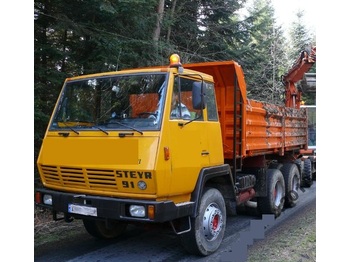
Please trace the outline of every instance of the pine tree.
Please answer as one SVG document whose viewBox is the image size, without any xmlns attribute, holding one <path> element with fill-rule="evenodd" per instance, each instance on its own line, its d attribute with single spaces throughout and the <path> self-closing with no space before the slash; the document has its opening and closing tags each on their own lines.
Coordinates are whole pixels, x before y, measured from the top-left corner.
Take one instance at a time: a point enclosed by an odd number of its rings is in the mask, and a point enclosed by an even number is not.
<svg viewBox="0 0 350 262">
<path fill-rule="evenodd" d="M 314 43 L 313 42 L 314 37 L 307 28 L 304 22 L 304 11 L 299 10 L 296 14 L 296 20 L 292 22 L 292 25 L 289 32 L 290 38 L 290 48 L 288 51 L 289 59 L 291 63 L 293 63 L 300 53 L 302 51 L 306 49 L 311 47 Z"/>
<path fill-rule="evenodd" d="M 290 48 L 288 51 L 289 62 L 289 66 L 286 71 L 293 66 L 293 64 L 300 56 L 302 52 L 306 50 L 306 51 L 310 52 L 312 47 L 316 45 L 316 35 L 312 34 L 305 24 L 304 19 L 304 11 L 300 10 L 296 13 L 296 20 L 293 22 L 289 32 L 290 38 Z M 302 99 L 305 104 L 314 105 L 316 104 L 316 92 L 310 92 L 302 88 L 302 81 L 305 87 L 306 83 L 303 79 L 297 84 L 302 91 L 303 89 Z M 306 73 L 316 73 L 316 62 L 311 69 Z"/>
<path fill-rule="evenodd" d="M 284 86 L 280 80 L 286 60 L 286 54 L 284 50 L 286 40 L 283 34 L 281 27 L 277 25 L 274 16 L 274 10 L 270 0 L 255 0 L 250 8 L 248 8 L 248 15 L 245 21 L 245 26 L 249 33 L 248 38 L 245 43 L 246 49 L 245 55 L 242 59 L 242 65 L 246 75 L 247 89 L 249 98 L 276 103 L 283 103 Z"/>
</svg>

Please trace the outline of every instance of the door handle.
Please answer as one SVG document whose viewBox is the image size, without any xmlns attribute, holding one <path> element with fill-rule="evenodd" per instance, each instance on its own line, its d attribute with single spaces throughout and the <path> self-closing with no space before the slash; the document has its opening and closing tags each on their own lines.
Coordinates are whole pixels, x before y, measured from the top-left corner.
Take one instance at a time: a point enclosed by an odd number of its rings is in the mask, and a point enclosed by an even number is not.
<svg viewBox="0 0 350 262">
<path fill-rule="evenodd" d="M 202 156 L 207 155 L 209 155 L 209 152 L 207 151 L 202 151 L 201 154 Z"/>
</svg>

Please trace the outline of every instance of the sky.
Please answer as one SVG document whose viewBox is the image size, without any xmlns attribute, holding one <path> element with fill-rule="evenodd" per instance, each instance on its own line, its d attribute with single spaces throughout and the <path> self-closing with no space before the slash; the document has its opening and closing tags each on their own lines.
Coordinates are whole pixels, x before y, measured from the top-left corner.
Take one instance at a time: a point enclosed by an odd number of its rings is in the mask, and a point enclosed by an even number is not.
<svg viewBox="0 0 350 262">
<path fill-rule="evenodd" d="M 317 14 L 319 17 L 320 8 L 320 4 L 317 4 L 316 0 L 270 0 L 275 11 L 275 16 L 277 25 L 281 25 L 286 37 L 289 38 L 289 30 L 291 27 L 293 22 L 297 21 L 297 17 L 296 15 L 298 11 L 303 11 L 302 25 L 303 24 L 311 35 L 316 35 Z M 247 0 L 245 7 L 251 6 L 254 0 Z M 243 16 L 246 14 L 245 8 L 240 11 Z"/>
<path fill-rule="evenodd" d="M 304 15 L 303 20 L 307 29 L 310 30 L 310 33 L 316 33 L 316 27 L 317 19 L 316 17 L 318 12 L 317 8 L 317 4 L 316 0 L 271 0 L 273 6 L 275 10 L 275 16 L 278 24 L 282 25 L 285 31 L 290 27 L 293 21 L 296 21 L 296 14 L 299 10 L 304 11 Z"/>
</svg>

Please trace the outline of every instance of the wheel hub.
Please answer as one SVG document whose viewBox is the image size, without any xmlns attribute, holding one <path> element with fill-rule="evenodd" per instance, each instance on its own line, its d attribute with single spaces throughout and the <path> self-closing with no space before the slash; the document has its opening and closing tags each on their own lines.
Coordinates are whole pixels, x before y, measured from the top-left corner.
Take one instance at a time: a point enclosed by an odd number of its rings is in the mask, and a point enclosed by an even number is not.
<svg viewBox="0 0 350 262">
<path fill-rule="evenodd" d="M 294 176 L 292 182 L 292 190 L 294 191 L 298 191 L 299 187 L 299 182 L 297 176 Z"/>
<path fill-rule="evenodd" d="M 279 183 L 281 182 L 277 182 L 275 186 L 274 193 L 274 203 L 277 208 L 280 204 L 283 196 L 283 189 L 281 184 Z"/>
<path fill-rule="evenodd" d="M 208 205 L 204 213 L 203 220 L 203 228 L 205 237 L 209 240 L 213 240 L 217 238 L 217 237 L 221 231 L 223 224 L 223 219 L 221 210 L 220 210 L 216 204 L 212 203 L 213 204 Z"/>
</svg>

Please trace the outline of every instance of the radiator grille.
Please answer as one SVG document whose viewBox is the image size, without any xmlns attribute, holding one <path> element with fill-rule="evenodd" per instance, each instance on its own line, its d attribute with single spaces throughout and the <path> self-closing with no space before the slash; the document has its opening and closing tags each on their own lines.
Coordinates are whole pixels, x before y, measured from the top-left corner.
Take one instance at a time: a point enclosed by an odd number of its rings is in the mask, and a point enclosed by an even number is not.
<svg viewBox="0 0 350 262">
<path fill-rule="evenodd" d="M 101 169 L 97 169 L 75 168 L 69 167 L 55 166 L 41 165 L 41 169 L 43 177 L 44 182 L 49 185 L 69 187 L 79 188 L 96 189 L 100 189 L 117 190 L 117 183 L 115 174 L 115 170 Z"/>
</svg>

